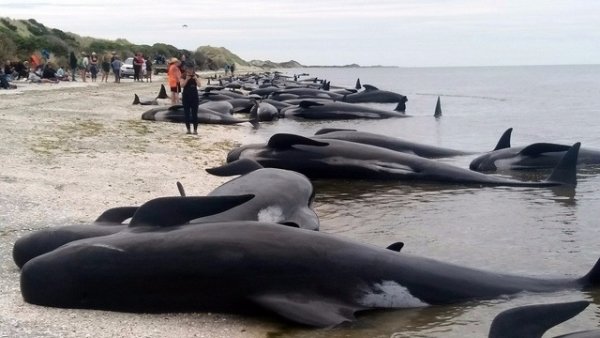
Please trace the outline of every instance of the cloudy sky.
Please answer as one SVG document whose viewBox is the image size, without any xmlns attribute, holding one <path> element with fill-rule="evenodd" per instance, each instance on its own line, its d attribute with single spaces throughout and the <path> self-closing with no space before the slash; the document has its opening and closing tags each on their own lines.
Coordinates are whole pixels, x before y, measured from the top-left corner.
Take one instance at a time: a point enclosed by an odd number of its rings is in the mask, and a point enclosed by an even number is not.
<svg viewBox="0 0 600 338">
<path fill-rule="evenodd" d="M 357 63 L 361 65 L 436 66 L 529 65 L 540 64 L 596 64 L 600 62 L 600 0 L 309 0 L 148 1 L 83 0 L 0 0 L 0 16 L 16 19 L 34 19 L 50 27 L 83 35 L 109 39 L 124 38 L 136 44 L 168 43 L 178 47 L 192 50 L 201 45 L 224 46 L 244 59 L 268 59 L 279 62 L 293 59 L 307 65 L 324 65 Z"/>
</svg>

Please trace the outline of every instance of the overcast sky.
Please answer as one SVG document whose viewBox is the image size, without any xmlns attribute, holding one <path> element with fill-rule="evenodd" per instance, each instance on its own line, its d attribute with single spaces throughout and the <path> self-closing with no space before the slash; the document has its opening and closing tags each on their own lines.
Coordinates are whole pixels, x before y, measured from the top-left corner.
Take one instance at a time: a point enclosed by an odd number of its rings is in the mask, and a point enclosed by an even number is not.
<svg viewBox="0 0 600 338">
<path fill-rule="evenodd" d="M 212 1 L 196 0 L 174 1 L 58 0 L 0 0 L 0 16 L 15 19 L 34 19 L 50 27 L 86 36 L 111 39 L 122 38 L 137 44 L 169 43 L 177 47 L 193 50 L 202 45 L 223 46 L 247 60 L 258 59 L 280 62 L 292 59 L 306 65 L 337 65 L 355 63 L 362 65 L 431 66 L 533 65 L 538 64 L 600 64 L 600 0 L 331 0 L 244 0 Z"/>
</svg>

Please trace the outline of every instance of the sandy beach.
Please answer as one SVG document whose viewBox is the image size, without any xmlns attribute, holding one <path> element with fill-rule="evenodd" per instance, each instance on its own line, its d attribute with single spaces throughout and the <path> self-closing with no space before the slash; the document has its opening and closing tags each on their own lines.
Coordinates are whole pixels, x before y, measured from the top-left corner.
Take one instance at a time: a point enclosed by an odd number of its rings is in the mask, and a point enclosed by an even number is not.
<svg viewBox="0 0 600 338">
<path fill-rule="evenodd" d="M 132 105 L 134 92 L 143 97 L 155 97 L 165 77 L 158 76 L 150 83 L 137 83 L 125 79 L 121 84 L 81 82 L 53 84 L 28 84 L 17 82 L 18 89 L 0 91 L 0 204 L 0 248 L 1 262 L 0 303 L 0 337 L 253 337 L 266 335 L 264 324 L 258 320 L 240 318 L 235 316 L 200 313 L 184 314 L 135 314 L 99 311 L 46 308 L 27 304 L 22 299 L 19 286 L 19 271 L 12 259 L 12 247 L 16 239 L 38 229 L 47 227 L 91 222 L 102 212 L 110 207 L 138 205 L 154 197 L 177 195 L 176 181 L 181 181 L 189 195 L 204 195 L 228 179 L 210 176 L 202 169 L 223 163 L 228 150 L 239 144 L 255 140 L 250 124 L 234 126 L 200 125 L 199 135 L 186 135 L 184 124 L 142 121 L 140 116 L 149 106 Z"/>
</svg>

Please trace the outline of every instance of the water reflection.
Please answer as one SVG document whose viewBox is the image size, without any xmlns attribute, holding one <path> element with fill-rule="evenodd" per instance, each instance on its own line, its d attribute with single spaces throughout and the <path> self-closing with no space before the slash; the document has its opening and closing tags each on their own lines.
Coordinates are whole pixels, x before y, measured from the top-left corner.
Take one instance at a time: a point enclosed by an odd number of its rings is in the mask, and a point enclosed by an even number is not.
<svg viewBox="0 0 600 338">
<path fill-rule="evenodd" d="M 269 336 L 274 337 L 368 337 L 411 337 L 442 336 L 448 331 L 450 326 L 461 323 L 455 319 L 473 307 L 467 303 L 461 306 L 432 306 L 420 308 L 389 310 L 373 310 L 357 313 L 357 321 L 353 323 L 347 323 L 334 328 L 324 329 L 303 328 L 294 326 L 285 327 Z"/>
</svg>

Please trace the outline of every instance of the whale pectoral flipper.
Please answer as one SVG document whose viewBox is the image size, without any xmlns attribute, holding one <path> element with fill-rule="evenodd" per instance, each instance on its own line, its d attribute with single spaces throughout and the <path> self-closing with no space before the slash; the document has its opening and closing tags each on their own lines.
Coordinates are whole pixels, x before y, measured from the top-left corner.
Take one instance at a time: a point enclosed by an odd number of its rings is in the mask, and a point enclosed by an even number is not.
<svg viewBox="0 0 600 338">
<path fill-rule="evenodd" d="M 129 227 L 142 226 L 152 226 L 165 227 L 182 225 L 194 219 L 216 214 L 230 209 L 246 202 L 253 198 L 256 195 L 250 194 L 234 196 L 205 196 L 183 197 L 164 197 L 151 200 L 140 207 L 134 215 L 130 223 Z"/>
<path fill-rule="evenodd" d="M 209 173 L 216 176 L 226 176 L 243 175 L 255 171 L 264 167 L 254 160 L 243 158 L 221 166 L 212 168 L 204 169 Z"/>
<path fill-rule="evenodd" d="M 269 147 L 277 149 L 284 149 L 289 148 L 295 145 L 302 145 L 323 146 L 327 146 L 329 143 L 317 141 L 312 139 L 297 135 L 284 133 L 280 133 L 274 135 L 269 139 L 268 144 Z"/>
<path fill-rule="evenodd" d="M 584 310 L 590 303 L 586 301 L 578 301 L 574 302 L 525 306 L 507 310 L 499 314 L 493 321 L 490 327 L 489 338 L 513 337 L 542 337 L 545 332 L 551 328 L 573 317 Z"/>
<path fill-rule="evenodd" d="M 372 85 L 366 84 L 362 86 L 365 88 L 365 91 L 373 91 L 378 90 L 378 88 Z"/>
<path fill-rule="evenodd" d="M 115 207 L 117 208 L 112 208 L 105 211 L 95 220 L 95 223 L 121 224 L 123 222 L 127 219 L 132 217 L 138 209 L 140 207 Z"/>
<path fill-rule="evenodd" d="M 529 156 L 534 157 L 539 156 L 545 153 L 557 152 L 561 152 L 568 151 L 571 147 L 569 146 L 556 144 L 544 143 L 536 143 L 528 146 L 522 149 L 519 153 L 524 156 Z"/>
<path fill-rule="evenodd" d="M 320 296 L 312 298 L 302 295 L 290 295 L 269 294 L 251 298 L 257 304 L 282 316 L 290 320 L 311 326 L 320 327 L 332 327 L 347 322 L 355 321 L 354 312 L 364 309 L 357 306 L 353 306 L 329 300 Z"/>
</svg>

